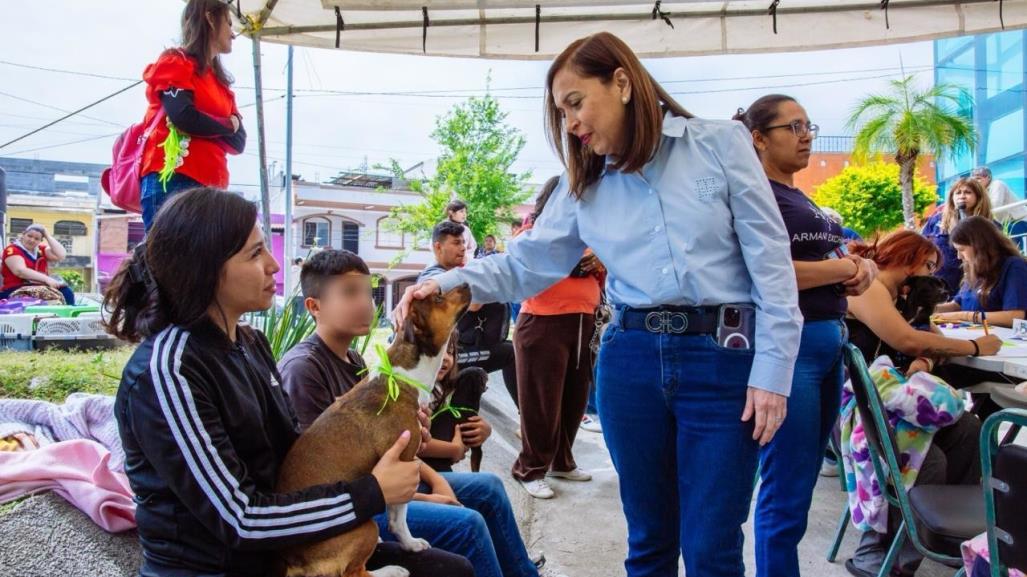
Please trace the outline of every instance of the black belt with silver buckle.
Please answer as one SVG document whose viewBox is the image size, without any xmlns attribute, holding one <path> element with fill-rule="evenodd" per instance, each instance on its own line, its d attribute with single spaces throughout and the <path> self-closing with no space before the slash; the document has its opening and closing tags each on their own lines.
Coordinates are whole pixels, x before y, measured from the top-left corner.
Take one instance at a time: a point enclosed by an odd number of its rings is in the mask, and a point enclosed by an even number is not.
<svg viewBox="0 0 1027 577">
<path fill-rule="evenodd" d="M 614 314 L 614 323 L 624 329 L 644 330 L 652 333 L 669 334 L 715 334 L 718 323 L 719 306 L 707 307 L 691 307 L 665 306 L 656 308 L 638 309 L 627 307 L 617 308 Z"/>
</svg>

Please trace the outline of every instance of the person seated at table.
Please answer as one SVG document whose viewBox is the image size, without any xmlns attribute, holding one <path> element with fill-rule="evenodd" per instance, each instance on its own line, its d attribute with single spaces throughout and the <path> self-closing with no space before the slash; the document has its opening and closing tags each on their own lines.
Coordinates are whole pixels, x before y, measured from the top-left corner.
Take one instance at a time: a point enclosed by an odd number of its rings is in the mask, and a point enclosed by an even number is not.
<svg viewBox="0 0 1027 577">
<path fill-rule="evenodd" d="M 992 221 L 979 217 L 970 217 L 960 222 L 952 231 L 951 242 L 963 263 L 966 278 L 954 300 L 938 307 L 938 319 L 944 321 L 966 321 L 980 323 L 986 319 L 990 325 L 1011 327 L 1014 319 L 1024 319 L 1027 308 L 1027 262 L 1012 241 L 993 225 Z"/>
<path fill-rule="evenodd" d="M 868 365 L 881 355 L 887 355 L 895 361 L 895 367 L 904 374 L 911 375 L 919 371 L 932 371 L 937 360 L 949 357 L 996 353 L 1002 343 L 995 335 L 983 336 L 973 341 L 946 338 L 934 327 L 930 330 L 916 330 L 900 313 L 896 305 L 911 276 L 928 276 L 938 269 L 941 253 L 932 242 L 914 231 L 902 230 L 887 235 L 869 244 L 857 243 L 850 245 L 850 253 L 873 260 L 880 271 L 869 289 L 861 295 L 848 297 L 848 314 L 846 321 L 850 331 L 850 340 L 863 354 Z M 978 482 L 980 471 L 977 451 L 980 423 L 972 414 L 964 413 L 959 419 L 935 432 L 916 479 L 917 484 L 957 484 Z M 864 532 L 853 558 L 845 563 L 849 573 L 858 577 L 876 576 L 898 528 L 900 516 L 893 506 L 889 512 L 886 531 L 882 533 L 874 530 Z M 891 575 L 913 576 L 923 558 L 907 540 L 900 550 Z M 896 396 L 915 393 L 910 389 L 894 387 L 885 401 L 888 406 L 910 406 Z"/>
<path fill-rule="evenodd" d="M 966 411 L 962 397 L 939 377 L 929 376 L 914 377 L 919 368 L 913 365 L 905 377 L 881 359 L 869 371 L 881 399 L 886 416 L 892 427 L 901 470 L 899 476 L 906 491 L 917 485 L 977 485 L 980 481 L 979 439 L 981 424 L 978 418 Z M 876 489 L 880 485 L 867 453 L 868 446 L 862 424 L 854 407 L 853 393 L 848 382 L 844 393 L 841 419 L 841 445 L 854 524 L 863 531 L 857 550 L 844 566 L 855 577 L 876 577 L 880 572 L 882 563 L 902 521 L 898 507 L 890 506 Z M 899 550 L 889 576 L 913 577 L 923 558 L 907 538 Z"/>
<path fill-rule="evenodd" d="M 929 217 L 923 227 L 921 233 L 933 242 L 941 252 L 943 260 L 934 275 L 945 282 L 951 295 L 957 293 L 963 280 L 963 272 L 958 255 L 950 240 L 953 229 L 962 219 L 973 216 L 992 219 L 989 197 L 979 182 L 972 178 L 963 178 L 956 181 L 949 190 L 947 197 L 942 209 Z M 995 222 L 996 231 L 1000 226 Z"/>
<path fill-rule="evenodd" d="M 936 361 L 949 357 L 987 355 L 995 354 L 1001 345 L 999 337 L 982 335 L 974 341 L 944 337 L 936 328 L 930 331 L 916 330 L 900 313 L 896 305 L 910 277 L 930 275 L 938 270 L 942 256 L 937 246 L 925 237 L 913 231 L 901 230 L 886 235 L 872 243 L 852 243 L 850 253 L 873 260 L 879 268 L 879 273 L 867 291 L 860 295 L 848 297 L 848 314 L 846 320 L 850 333 L 850 341 L 863 351 L 869 362 L 883 354 L 890 356 L 902 372 L 912 370 L 932 370 Z"/>
<path fill-rule="evenodd" d="M 990 325 L 1011 327 L 1014 319 L 1024 319 L 1027 308 L 1027 264 L 1012 241 L 987 220 L 979 217 L 972 217 L 960 222 L 952 231 L 952 243 L 960 255 L 966 275 L 962 288 L 953 301 L 939 306 L 936 318 L 939 322 L 964 321 L 982 323 L 985 319 Z M 960 365 L 948 365 L 939 369 L 939 374 L 956 388 L 968 388 L 984 382 L 995 382 L 1013 384 L 1018 381 L 999 373 Z M 1000 409 L 987 393 L 973 393 L 974 413 L 983 420 Z"/>
<path fill-rule="evenodd" d="M 0 299 L 6 299 L 17 290 L 27 286 L 44 285 L 58 292 L 63 296 L 66 305 L 75 305 L 74 293 L 63 280 L 51 277 L 48 273 L 48 264 L 56 264 L 62 261 L 66 256 L 65 248 L 51 236 L 43 225 L 33 224 L 25 229 L 20 236 L 3 250 L 2 275 L 3 283 L 0 292 Z"/>
</svg>

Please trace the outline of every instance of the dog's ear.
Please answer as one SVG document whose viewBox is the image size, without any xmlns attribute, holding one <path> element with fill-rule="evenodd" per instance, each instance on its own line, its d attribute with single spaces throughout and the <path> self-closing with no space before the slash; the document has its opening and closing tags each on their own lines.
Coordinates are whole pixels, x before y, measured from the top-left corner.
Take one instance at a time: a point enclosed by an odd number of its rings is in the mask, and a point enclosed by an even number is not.
<svg viewBox="0 0 1027 577">
<path fill-rule="evenodd" d="M 408 317 L 405 322 L 403 327 L 404 341 L 412 343 L 416 342 L 416 327 L 412 317 Z"/>
</svg>

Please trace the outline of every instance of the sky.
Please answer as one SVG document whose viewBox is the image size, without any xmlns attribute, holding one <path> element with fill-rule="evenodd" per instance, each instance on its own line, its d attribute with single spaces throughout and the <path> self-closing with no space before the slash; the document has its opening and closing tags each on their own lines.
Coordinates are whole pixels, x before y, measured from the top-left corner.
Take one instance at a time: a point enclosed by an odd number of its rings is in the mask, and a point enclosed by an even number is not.
<svg viewBox="0 0 1027 577">
<path fill-rule="evenodd" d="M 294 52 L 294 173 L 321 182 L 341 171 L 398 160 L 405 167 L 424 162 L 429 173 L 440 148 L 429 136 L 438 117 L 470 95 L 483 95 L 488 86 L 509 115 L 506 122 L 523 132 L 527 142 L 514 171 L 532 171 L 531 182 L 539 183 L 562 170 L 543 134 L 542 87 L 548 62 L 468 59 L 362 53 L 297 47 Z M 3 3 L 4 34 L 0 34 L 0 144 L 132 84 L 163 49 L 177 45 L 182 0 L 35 0 Z M 645 67 L 692 113 L 707 118 L 727 118 L 765 93 L 781 92 L 797 98 L 824 135 L 846 135 L 845 121 L 855 102 L 866 94 L 886 90 L 887 81 L 915 72 L 924 84 L 932 82 L 932 43 L 923 42 L 881 47 L 783 54 L 714 56 L 644 60 Z M 61 123 L 0 150 L 2 156 L 108 164 L 114 137 L 129 125 L 141 121 L 146 108 L 142 84 Z M 252 42 L 241 36 L 222 61 L 235 78 L 234 88 L 249 137 L 245 154 L 230 158 L 231 187 L 253 196 L 259 189 Z M 268 161 L 273 171 L 284 170 L 285 126 L 286 47 L 264 42 L 262 50 Z M 382 93 L 433 91 L 432 95 L 383 95 Z"/>
</svg>

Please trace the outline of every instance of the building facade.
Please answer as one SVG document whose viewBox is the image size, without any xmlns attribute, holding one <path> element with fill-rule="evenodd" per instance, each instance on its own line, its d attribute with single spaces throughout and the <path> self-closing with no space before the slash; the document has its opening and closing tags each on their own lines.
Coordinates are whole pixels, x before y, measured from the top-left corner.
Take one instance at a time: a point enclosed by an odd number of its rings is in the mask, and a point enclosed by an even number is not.
<svg viewBox="0 0 1027 577">
<path fill-rule="evenodd" d="M 97 195 L 100 190 L 99 178 L 104 166 L 96 164 L 48 161 L 44 160 L 0 157 L 0 166 L 6 174 L 8 212 L 4 232 L 5 244 L 14 240 L 31 224 L 42 224 L 66 250 L 68 256 L 57 268 L 75 271 L 82 275 L 86 288 L 91 286 L 96 273 L 95 268 L 94 249 L 96 226 L 95 216 Z"/>
<path fill-rule="evenodd" d="M 935 82 L 939 84 L 950 84 L 964 89 L 971 98 L 963 98 L 963 107 L 972 113 L 978 136 L 978 143 L 974 151 L 951 156 L 938 164 L 937 175 L 940 191 L 945 192 L 953 181 L 969 174 L 973 166 L 984 165 L 990 168 L 995 179 L 1004 181 L 1018 197 L 1024 198 L 1027 163 L 1025 152 L 1025 134 L 1027 127 L 1024 112 L 1027 96 L 1024 90 L 1027 68 L 1025 62 L 1027 31 L 1017 30 L 989 34 L 945 39 L 934 41 Z"/>
<path fill-rule="evenodd" d="M 827 180 L 839 174 L 852 163 L 852 149 L 855 137 L 847 136 L 836 136 L 824 135 L 814 140 L 808 167 L 794 175 L 794 186 L 812 196 L 818 187 Z M 933 157 L 929 155 L 921 155 L 917 166 L 916 175 L 933 184 L 935 180 L 935 163 Z M 893 161 L 889 156 L 886 161 Z"/>
<path fill-rule="evenodd" d="M 410 235 L 396 232 L 390 224 L 390 211 L 396 207 L 421 202 L 421 196 L 409 189 L 404 181 L 385 176 L 352 173 L 333 178 L 330 184 L 293 180 L 294 204 L 292 238 L 294 238 L 292 258 L 304 258 L 318 249 L 326 247 L 347 249 L 361 256 L 375 278 L 374 301 L 390 310 L 406 288 L 415 283 L 419 272 L 435 260 L 428 240 L 418 242 Z M 531 210 L 530 205 L 515 207 L 516 214 L 523 216 Z"/>
</svg>

